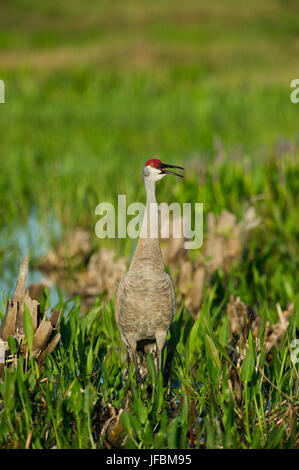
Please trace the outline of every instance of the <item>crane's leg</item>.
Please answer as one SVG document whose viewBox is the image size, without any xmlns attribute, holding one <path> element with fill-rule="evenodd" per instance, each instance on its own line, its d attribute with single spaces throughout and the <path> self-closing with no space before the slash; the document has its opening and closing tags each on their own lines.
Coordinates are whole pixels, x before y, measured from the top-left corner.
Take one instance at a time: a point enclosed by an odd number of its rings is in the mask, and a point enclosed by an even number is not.
<svg viewBox="0 0 299 470">
<path fill-rule="evenodd" d="M 129 353 L 127 350 L 127 357 L 126 355 L 127 363 L 128 364 L 123 374 L 123 379 L 126 380 L 129 378 L 129 374 L 130 362 L 131 358 Z"/>
<path fill-rule="evenodd" d="M 137 355 L 136 348 L 132 353 L 132 357 L 135 369 L 136 376 L 136 380 L 138 384 L 141 384 L 142 382 L 142 378 L 139 371 L 137 359 Z"/>
<path fill-rule="evenodd" d="M 165 342 L 166 341 L 167 331 L 162 331 L 160 330 L 156 332 L 157 353 L 157 364 L 158 368 L 157 373 L 159 373 L 159 371 L 162 371 L 162 353 Z"/>
<path fill-rule="evenodd" d="M 128 350 L 129 354 L 133 361 L 135 369 L 136 376 L 136 380 L 138 384 L 141 384 L 142 383 L 142 379 L 139 371 L 137 358 L 137 354 L 136 347 L 137 347 L 136 340 L 132 338 L 128 338 Z"/>
</svg>

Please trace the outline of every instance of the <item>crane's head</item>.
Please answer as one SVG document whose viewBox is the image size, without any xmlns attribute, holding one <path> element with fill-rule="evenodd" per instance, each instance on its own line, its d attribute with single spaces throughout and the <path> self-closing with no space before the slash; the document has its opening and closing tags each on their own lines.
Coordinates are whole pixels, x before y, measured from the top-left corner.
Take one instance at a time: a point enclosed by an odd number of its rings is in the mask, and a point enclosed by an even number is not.
<svg viewBox="0 0 299 470">
<path fill-rule="evenodd" d="M 167 174 L 171 174 L 175 175 L 179 177 L 183 177 L 183 175 L 182 175 L 173 171 L 169 170 L 169 168 L 172 168 L 184 170 L 184 168 L 183 167 L 171 165 L 163 163 L 158 159 L 152 159 L 148 160 L 145 165 L 143 172 L 143 177 L 148 180 L 157 181 L 163 178 Z"/>
</svg>

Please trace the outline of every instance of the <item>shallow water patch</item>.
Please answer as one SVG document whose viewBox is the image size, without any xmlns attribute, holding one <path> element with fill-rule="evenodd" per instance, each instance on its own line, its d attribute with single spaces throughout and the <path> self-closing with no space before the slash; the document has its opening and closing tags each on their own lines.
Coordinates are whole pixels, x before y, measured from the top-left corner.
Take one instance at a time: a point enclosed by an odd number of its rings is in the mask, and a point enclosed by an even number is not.
<svg viewBox="0 0 299 470">
<path fill-rule="evenodd" d="M 50 214 L 45 218 L 41 218 L 37 210 L 33 209 L 30 213 L 27 222 L 23 225 L 18 221 L 14 221 L 0 230 L 0 307 L 2 311 L 5 306 L 7 297 L 11 296 L 15 287 L 17 278 L 20 260 L 25 256 L 29 256 L 30 264 L 28 274 L 28 285 L 38 283 L 42 280 L 45 280 L 45 276 L 35 267 L 37 260 L 46 253 L 48 252 L 52 245 L 60 239 L 62 232 L 61 226 L 54 214 Z M 57 302 L 58 298 L 55 286 L 49 288 L 51 303 Z"/>
</svg>

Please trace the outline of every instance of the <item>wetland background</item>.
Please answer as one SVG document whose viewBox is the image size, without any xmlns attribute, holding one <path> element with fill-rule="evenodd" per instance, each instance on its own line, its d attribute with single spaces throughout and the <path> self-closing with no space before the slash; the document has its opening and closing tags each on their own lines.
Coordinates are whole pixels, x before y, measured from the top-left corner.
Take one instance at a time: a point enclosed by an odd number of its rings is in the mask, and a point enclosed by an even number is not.
<svg viewBox="0 0 299 470">
<path fill-rule="evenodd" d="M 20 355 L 14 368 L 8 367 L 0 384 L 0 445 L 4 448 L 100 447 L 179 448 L 273 448 L 298 446 L 298 364 L 292 355 L 299 328 L 298 271 L 298 195 L 299 105 L 290 101 L 290 82 L 299 76 L 299 30 L 297 1 L 272 0 L 244 2 L 216 0 L 209 3 L 190 0 L 136 1 L 54 0 L 2 0 L 0 4 L 0 78 L 5 82 L 5 103 L 0 105 L 0 258 L 1 319 L 3 323 L 7 299 L 13 296 L 21 258 L 29 255 L 28 285 L 46 316 L 53 307 L 61 312 L 59 324 L 61 339 L 42 367 Z M 158 188 L 158 201 L 204 202 L 205 241 L 202 249 L 188 254 L 171 242 L 163 241 L 163 254 L 176 286 L 177 312 L 168 338 L 174 352 L 171 362 L 166 350 L 163 359 L 170 372 L 170 385 L 164 389 L 161 377 L 156 378 L 151 357 L 146 358 L 153 395 L 136 386 L 132 372 L 128 382 L 122 377 L 126 366 L 114 317 L 114 290 L 129 261 L 137 241 L 129 239 L 100 240 L 95 237 L 95 206 L 102 201 L 116 203 L 118 194 L 126 194 L 128 202 L 145 201 L 141 173 L 145 161 L 152 157 L 186 167 L 183 182 L 165 178 Z"/>
</svg>

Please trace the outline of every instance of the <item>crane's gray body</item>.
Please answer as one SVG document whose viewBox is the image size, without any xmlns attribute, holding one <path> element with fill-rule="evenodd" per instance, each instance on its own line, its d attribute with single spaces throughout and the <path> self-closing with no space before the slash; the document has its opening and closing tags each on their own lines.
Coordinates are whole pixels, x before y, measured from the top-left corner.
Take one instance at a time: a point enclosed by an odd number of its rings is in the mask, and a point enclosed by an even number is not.
<svg viewBox="0 0 299 470">
<path fill-rule="evenodd" d="M 117 290 L 116 299 L 116 321 L 118 325 L 122 342 L 126 345 L 129 355 L 133 359 L 136 371 L 136 380 L 141 381 L 137 364 L 136 351 L 138 341 L 157 341 L 158 365 L 161 370 L 161 354 L 166 338 L 167 333 L 175 311 L 175 295 L 172 280 L 165 270 L 158 236 L 154 238 L 147 236 L 139 239 L 130 267 L 126 275 L 121 280 Z M 144 179 L 147 196 L 146 214 L 149 218 L 142 223 L 150 230 L 151 217 L 149 215 L 150 202 L 155 202 L 155 182 L 149 182 Z"/>
<path fill-rule="evenodd" d="M 116 319 L 123 342 L 129 347 L 131 343 L 135 343 L 141 340 L 155 340 L 157 335 L 167 334 L 174 313 L 175 305 L 175 298 L 173 284 L 171 278 L 165 271 L 160 248 L 156 240 L 144 240 L 143 243 L 138 243 L 130 268 L 128 272 L 121 281 L 118 288 L 116 300 Z"/>
</svg>

